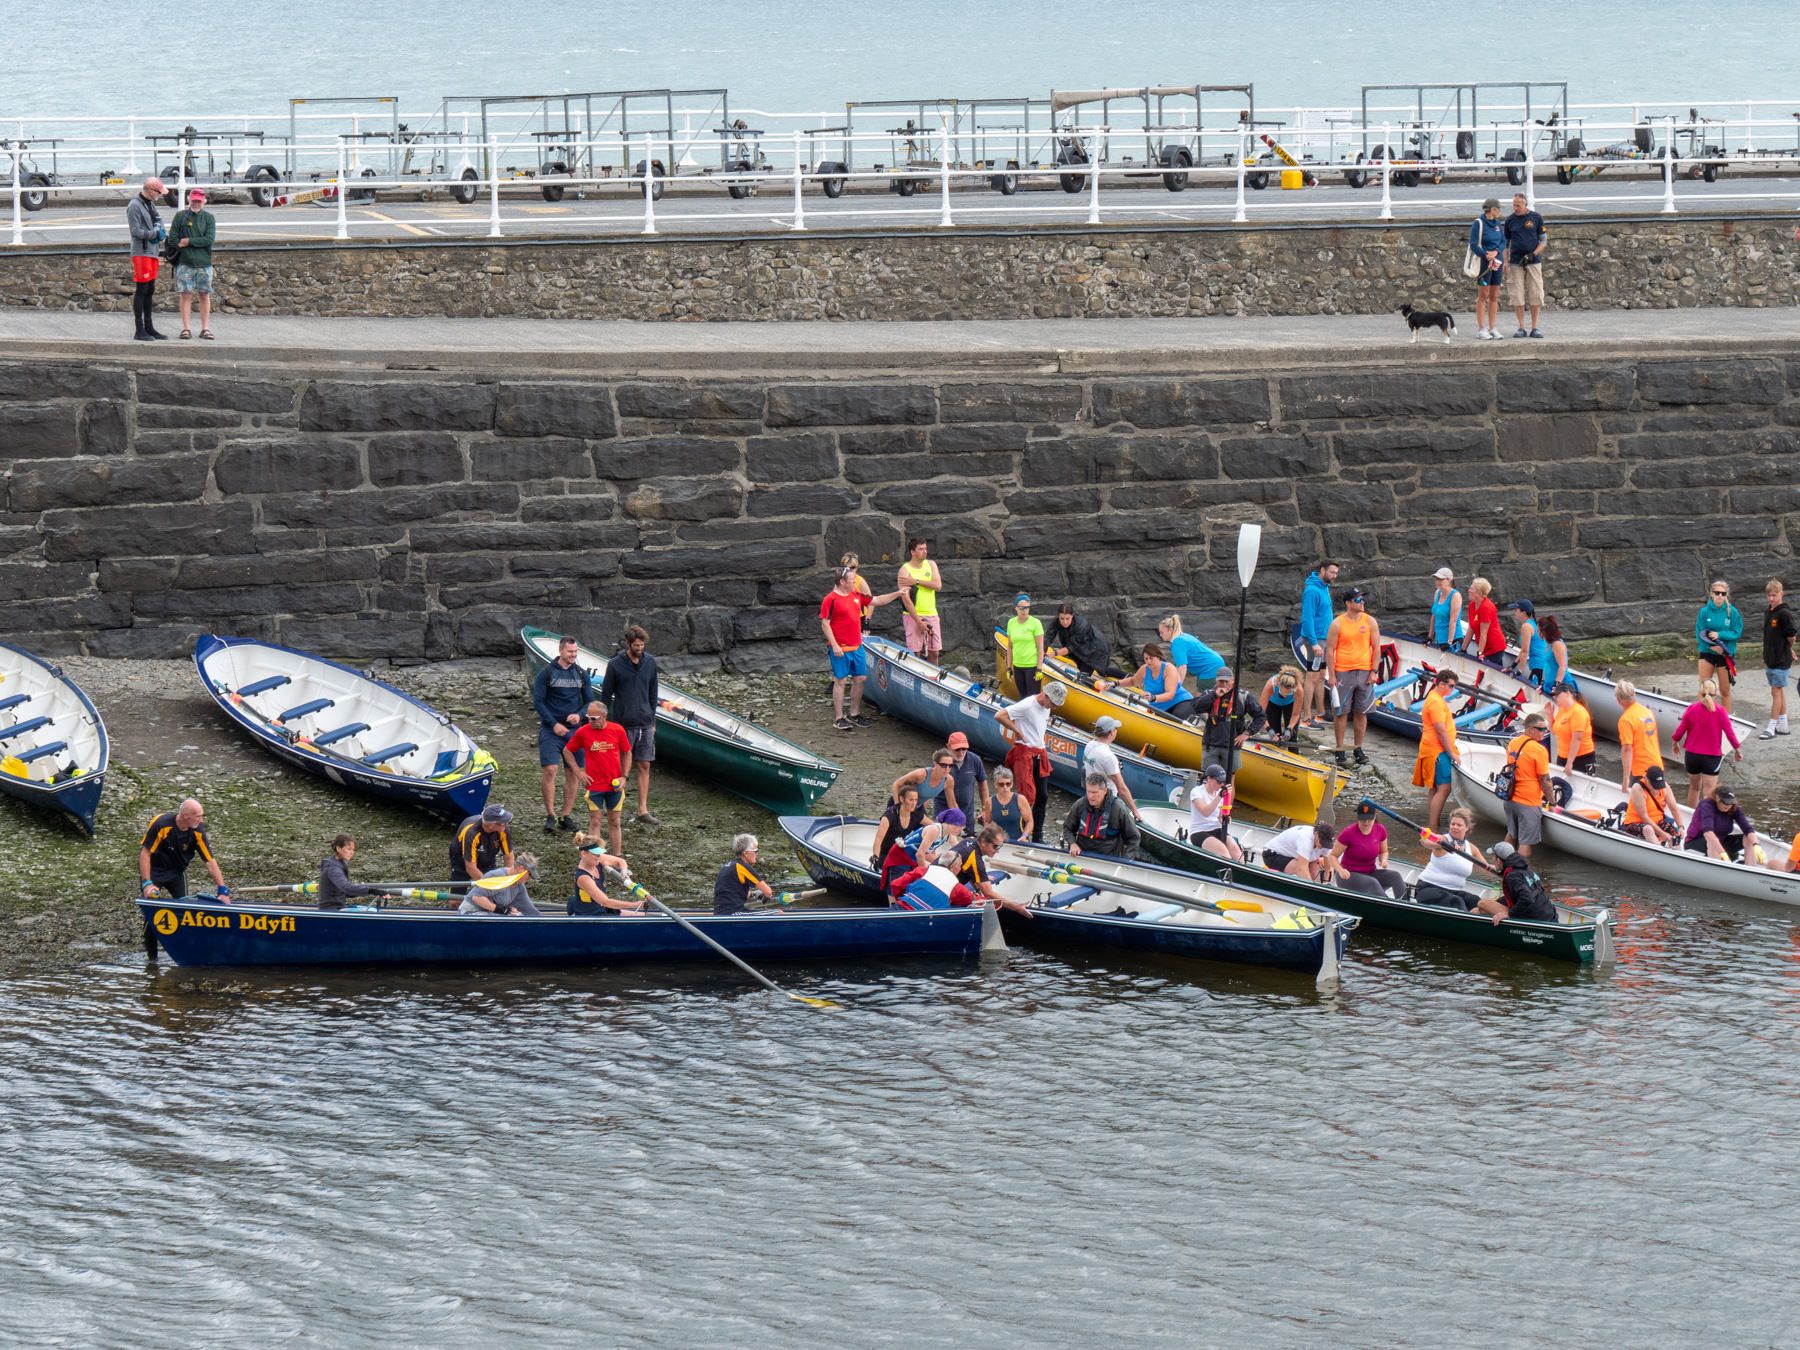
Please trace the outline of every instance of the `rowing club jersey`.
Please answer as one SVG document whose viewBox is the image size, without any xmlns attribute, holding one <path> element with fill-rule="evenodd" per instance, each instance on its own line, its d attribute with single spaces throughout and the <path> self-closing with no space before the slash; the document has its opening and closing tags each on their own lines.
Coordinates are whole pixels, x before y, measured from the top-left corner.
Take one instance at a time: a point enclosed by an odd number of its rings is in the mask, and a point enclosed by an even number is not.
<svg viewBox="0 0 1800 1350">
<path fill-rule="evenodd" d="M 974 903 L 974 894 L 966 887 L 958 883 L 954 874 L 945 867 L 934 865 L 929 867 L 916 869 L 901 879 L 903 884 L 894 902 L 896 907 L 908 910 L 944 910 L 954 907 L 966 907 Z"/>
</svg>

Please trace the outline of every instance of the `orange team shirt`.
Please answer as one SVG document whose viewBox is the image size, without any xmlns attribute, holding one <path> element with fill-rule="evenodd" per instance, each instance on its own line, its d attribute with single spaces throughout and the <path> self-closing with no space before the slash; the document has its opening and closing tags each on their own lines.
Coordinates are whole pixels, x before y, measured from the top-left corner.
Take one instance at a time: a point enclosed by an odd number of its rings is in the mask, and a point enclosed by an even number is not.
<svg viewBox="0 0 1800 1350">
<path fill-rule="evenodd" d="M 1565 711 L 1558 711 L 1553 719 L 1552 726 L 1557 748 L 1556 758 L 1565 761 L 1572 755 L 1579 756 L 1593 753 L 1595 747 L 1592 718 L 1587 709 L 1581 703 L 1575 703 Z M 1575 746 L 1571 752 L 1571 742 Z"/>
<path fill-rule="evenodd" d="M 1365 613 L 1359 619 L 1349 615 L 1340 616 L 1337 622 L 1334 664 L 1337 671 L 1373 671 L 1375 658 L 1374 643 L 1374 621 Z"/>
<path fill-rule="evenodd" d="M 1420 747 L 1416 761 L 1413 780 L 1415 787 L 1432 785 L 1437 757 L 1442 752 L 1455 750 L 1457 743 L 1454 719 L 1445 697 L 1435 687 L 1427 696 L 1422 709 Z"/>
<path fill-rule="evenodd" d="M 1542 776 L 1548 774 L 1550 767 L 1549 755 L 1546 747 L 1527 734 L 1521 734 L 1509 743 L 1507 753 L 1515 762 L 1515 785 L 1511 800 L 1517 805 L 1542 807 L 1544 803 Z"/>
<path fill-rule="evenodd" d="M 1622 711 L 1619 720 L 1619 739 L 1622 750 L 1630 750 L 1631 773 L 1635 777 L 1643 774 L 1652 766 L 1664 766 L 1654 714 L 1640 703 L 1635 703 Z"/>
<path fill-rule="evenodd" d="M 1800 870 L 1800 832 L 1797 832 L 1791 845 L 1788 857 L 1789 870 Z"/>
<path fill-rule="evenodd" d="M 1666 787 L 1659 792 L 1650 789 L 1646 783 L 1642 789 L 1645 800 L 1660 814 L 1647 820 L 1637 807 L 1637 796 L 1635 792 L 1628 796 L 1626 812 L 1622 823 L 1629 826 L 1650 823 L 1660 824 L 1667 819 L 1678 819 L 1674 806 L 1672 790 Z M 1800 836 L 1796 836 L 1796 842 L 1800 845 Z"/>
</svg>

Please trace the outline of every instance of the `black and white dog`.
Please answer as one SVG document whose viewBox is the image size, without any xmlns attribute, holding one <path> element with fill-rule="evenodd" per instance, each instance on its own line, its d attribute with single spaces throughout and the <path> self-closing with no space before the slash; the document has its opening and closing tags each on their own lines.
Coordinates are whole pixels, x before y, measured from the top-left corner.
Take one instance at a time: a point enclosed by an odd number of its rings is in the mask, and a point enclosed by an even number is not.
<svg viewBox="0 0 1800 1350">
<path fill-rule="evenodd" d="M 1411 342 L 1416 343 L 1422 330 L 1435 328 L 1442 331 L 1446 345 L 1457 332 L 1452 313 L 1415 309 L 1411 304 L 1401 304 L 1397 310 L 1405 319 L 1411 331 Z"/>
</svg>

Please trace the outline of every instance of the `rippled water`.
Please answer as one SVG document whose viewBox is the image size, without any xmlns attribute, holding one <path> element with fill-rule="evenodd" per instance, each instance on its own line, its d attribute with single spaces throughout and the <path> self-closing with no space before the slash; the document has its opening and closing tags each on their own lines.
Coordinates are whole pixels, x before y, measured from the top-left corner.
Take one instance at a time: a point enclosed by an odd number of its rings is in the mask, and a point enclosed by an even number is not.
<svg viewBox="0 0 1800 1350">
<path fill-rule="evenodd" d="M 1654 1335 L 1658 1344 L 1791 1343 L 1797 1306 L 1791 1276 L 1800 960 L 1792 914 L 1769 906 L 1641 894 L 1625 902 L 1617 973 L 1592 972 L 1360 931 L 1340 991 L 1220 967 L 1076 961 L 1021 950 L 989 963 L 772 969 L 779 980 L 842 1000 L 837 1013 L 791 1005 L 707 968 L 411 976 L 157 971 L 134 959 L 3 982 L 0 1339 L 40 1344 L 248 1344 L 271 1340 L 672 1345 L 1583 1344 Z"/>
</svg>

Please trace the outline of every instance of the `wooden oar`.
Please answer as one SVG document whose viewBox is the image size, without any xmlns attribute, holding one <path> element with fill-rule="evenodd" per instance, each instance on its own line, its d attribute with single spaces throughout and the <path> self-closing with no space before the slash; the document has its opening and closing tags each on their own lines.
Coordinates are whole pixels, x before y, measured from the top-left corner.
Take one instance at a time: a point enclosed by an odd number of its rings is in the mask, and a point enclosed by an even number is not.
<svg viewBox="0 0 1800 1350">
<path fill-rule="evenodd" d="M 1222 905 L 1088 874 L 1081 872 L 1078 865 L 1054 863 L 1039 864 L 1035 862 L 1021 869 L 1023 874 L 1035 876 L 1056 884 L 1073 884 L 1141 899 L 1157 900 L 1216 914 L 1232 922 L 1236 922 Z M 1235 902 L 1234 907 L 1260 911 L 1262 907 L 1248 902 Z"/>
<path fill-rule="evenodd" d="M 483 878 L 477 880 L 444 884 L 439 882 L 434 890 L 421 889 L 420 884 L 395 882 L 369 883 L 378 891 L 414 898 L 452 899 L 460 898 L 444 887 L 449 886 L 461 889 L 497 890 L 507 888 L 526 878 L 530 874 L 522 870 L 509 875 Z M 234 889 L 232 895 L 279 893 L 311 895 L 318 894 L 319 882 L 314 881 L 287 885 L 240 887 Z"/>
<path fill-rule="evenodd" d="M 773 898 L 775 904 L 784 907 L 788 906 L 800 900 L 814 898 L 827 894 L 827 888 L 819 887 L 796 892 L 780 891 Z"/>
<path fill-rule="evenodd" d="M 1454 840 L 1446 835 L 1437 835 L 1397 812 L 1385 807 L 1366 797 L 1361 799 L 1374 809 L 1415 831 L 1427 842 L 1438 841 L 1447 851 L 1462 857 L 1479 867 L 1496 876 L 1502 875 L 1501 870 L 1493 866 L 1475 854 L 1456 847 Z"/>
<path fill-rule="evenodd" d="M 833 1008 L 840 1006 L 832 1001 L 799 995 L 783 989 L 756 970 L 696 926 L 667 906 L 634 881 L 614 872 L 620 879 L 628 895 L 653 907 L 771 991 L 782 994 L 791 999 L 814 1007 Z"/>
</svg>

